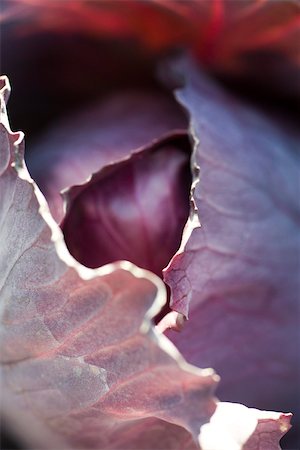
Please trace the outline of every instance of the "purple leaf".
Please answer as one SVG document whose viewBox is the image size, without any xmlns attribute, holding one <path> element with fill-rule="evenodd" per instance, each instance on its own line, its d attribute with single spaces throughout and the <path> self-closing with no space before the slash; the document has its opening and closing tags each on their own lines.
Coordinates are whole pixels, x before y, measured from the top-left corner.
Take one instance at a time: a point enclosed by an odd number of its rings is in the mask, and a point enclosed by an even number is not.
<svg viewBox="0 0 300 450">
<path fill-rule="evenodd" d="M 165 279 L 172 289 L 172 308 L 190 318 L 182 334 L 169 336 L 191 363 L 214 367 L 223 379 L 218 393 L 222 399 L 241 402 L 254 407 L 297 411 L 299 406 L 296 395 L 299 379 L 299 188 L 299 162 L 296 150 L 297 138 L 280 130 L 280 124 L 268 122 L 265 117 L 226 94 L 189 63 L 182 63 L 177 69 L 185 76 L 185 86 L 177 91 L 176 96 L 189 113 L 191 133 L 194 137 L 194 157 L 195 172 L 200 165 L 200 180 L 194 191 L 195 204 L 199 211 L 201 227 L 195 226 L 184 248 L 178 253 L 165 273 Z"/>
<path fill-rule="evenodd" d="M 126 259 L 161 276 L 162 271 L 179 247 L 183 228 L 189 213 L 189 194 L 190 182 L 189 155 L 180 149 L 174 142 L 134 156 L 127 161 L 103 169 L 86 185 L 76 188 L 71 188 L 68 194 L 69 209 L 62 226 L 67 246 L 72 255 L 83 264 L 89 267 L 98 267 L 106 263 Z"/>
<path fill-rule="evenodd" d="M 153 426 L 153 436 L 160 435 L 161 419 L 185 428 L 196 435 L 200 426 L 208 420 L 216 407 L 211 393 L 217 380 L 211 370 L 202 371 L 187 365 L 165 337 L 156 333 L 150 323 L 150 318 L 157 313 L 165 300 L 165 291 L 162 283 L 157 277 L 126 262 L 114 264 L 95 271 L 80 266 L 67 252 L 58 227 L 50 216 L 45 201 L 30 178 L 22 161 L 22 134 L 11 134 L 4 114 L 1 126 L 1 215 L 2 219 L 1 238 L 1 315 L 2 409 L 16 423 L 27 424 L 27 440 L 47 448 L 38 429 L 50 431 L 60 448 L 74 446 L 95 448 L 104 447 L 131 447 L 134 433 L 138 449 L 138 435 L 143 443 L 142 429 Z M 3 78 L 3 92 L 7 93 L 8 87 Z M 175 432 L 181 440 L 181 431 L 175 427 Z M 0 107 L 5 111 L 4 102 Z"/>
<path fill-rule="evenodd" d="M 246 409 L 228 425 L 228 407 L 231 413 L 242 406 L 219 404 L 215 416 L 216 403 L 212 395 L 217 379 L 211 369 L 201 370 L 187 364 L 168 339 L 153 329 L 151 319 L 165 302 L 165 290 L 160 278 L 125 261 L 92 270 L 81 266 L 68 253 L 58 226 L 51 216 L 44 198 L 29 176 L 23 160 L 23 134 L 10 132 L 3 99 L 9 91 L 7 79 L 2 78 L 1 101 L 0 147 L 1 237 L 1 352 L 2 410 L 30 446 L 42 448 L 82 448 L 139 449 L 162 448 L 195 450 L 200 442 L 202 450 L 221 450 L 211 430 L 216 430 L 238 450 L 247 449 L 249 439 L 258 439 L 257 429 L 262 427 L 262 438 L 272 442 L 268 427 L 278 440 L 280 433 L 278 428 L 287 429 L 289 416 L 271 413 L 252 412 Z"/>
</svg>

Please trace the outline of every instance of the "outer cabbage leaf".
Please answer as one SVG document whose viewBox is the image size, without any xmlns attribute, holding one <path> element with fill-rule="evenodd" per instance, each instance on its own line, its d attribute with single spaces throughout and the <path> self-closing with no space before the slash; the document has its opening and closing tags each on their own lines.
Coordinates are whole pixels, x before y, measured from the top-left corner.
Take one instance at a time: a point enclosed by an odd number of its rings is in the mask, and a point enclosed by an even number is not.
<svg viewBox="0 0 300 450">
<path fill-rule="evenodd" d="M 196 449 L 195 443 L 201 441 L 201 426 L 207 423 L 205 442 L 200 444 L 204 450 L 220 450 L 221 446 L 209 437 L 211 425 L 227 437 L 231 427 L 224 428 L 222 413 L 211 424 L 207 424 L 216 407 L 212 394 L 217 379 L 211 369 L 201 370 L 187 364 L 168 340 L 153 329 L 150 320 L 163 303 L 165 294 L 162 283 L 157 277 L 126 262 L 119 262 L 94 271 L 81 266 L 68 254 L 58 227 L 52 218 L 42 195 L 29 176 L 23 161 L 23 133 L 12 133 L 9 127 L 3 98 L 8 97 L 8 80 L 2 77 L 1 96 L 0 151 L 1 225 L 1 352 L 2 410 L 29 444 L 42 448 L 144 448 Z M 250 420 L 248 412 L 244 418 L 239 413 L 239 420 L 234 419 L 233 432 L 235 448 L 239 449 L 256 434 L 255 429 L 261 425 L 261 413 L 255 414 L 255 420 Z M 287 429 L 288 416 L 267 413 L 268 421 Z M 240 435 L 236 430 L 241 424 L 248 429 Z M 218 408 L 226 411 L 227 406 L 218 404 Z"/>
<path fill-rule="evenodd" d="M 218 392 L 222 399 L 238 401 L 256 407 L 266 407 L 272 409 L 299 411 L 298 385 L 299 379 L 299 218 L 299 160 L 297 152 L 297 137 L 280 130 L 280 124 L 271 122 L 254 110 L 226 94 L 189 63 L 182 63 L 177 68 L 186 78 L 184 86 L 175 95 L 190 115 L 190 129 L 194 139 L 194 203 L 199 212 L 201 227 L 197 224 L 198 212 L 186 233 L 182 247 L 165 272 L 165 279 L 172 289 L 172 308 L 190 318 L 181 335 L 172 335 L 172 340 L 190 362 L 214 366 L 223 379 Z"/>
<path fill-rule="evenodd" d="M 165 291 L 162 283 L 157 277 L 126 262 L 121 262 L 93 271 L 81 266 L 68 254 L 58 227 L 50 216 L 44 199 L 30 178 L 22 161 L 22 134 L 9 132 L 4 103 L 0 105 L 4 112 L 1 128 L 1 303 L 1 369 L 4 412 L 28 425 L 27 436 L 34 438 L 36 434 L 39 447 L 44 447 L 43 436 L 38 433 L 39 427 L 51 430 L 60 443 L 59 447 L 119 447 L 131 447 L 136 424 L 142 437 L 142 428 L 153 424 L 154 436 L 160 434 L 159 418 L 182 427 L 197 435 L 200 426 L 209 419 L 216 406 L 212 394 L 217 378 L 210 369 L 202 371 L 186 364 L 169 341 L 156 333 L 150 324 L 150 318 L 157 313 L 165 300 Z M 6 84 L 2 90 L 7 93 Z M 175 431 L 180 439 L 180 431 Z"/>
</svg>

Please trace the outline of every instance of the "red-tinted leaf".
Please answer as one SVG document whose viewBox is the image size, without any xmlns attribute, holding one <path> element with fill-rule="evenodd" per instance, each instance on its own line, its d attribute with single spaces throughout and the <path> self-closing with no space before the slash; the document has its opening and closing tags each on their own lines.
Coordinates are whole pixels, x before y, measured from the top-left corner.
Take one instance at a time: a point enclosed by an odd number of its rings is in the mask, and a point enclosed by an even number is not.
<svg viewBox="0 0 300 450">
<path fill-rule="evenodd" d="M 113 264 L 94 271 L 85 268 L 74 261 L 67 251 L 58 227 L 50 215 L 44 199 L 29 176 L 23 161 L 23 133 L 12 133 L 9 128 L 3 97 L 8 97 L 8 79 L 1 78 L 1 104 L 0 143 L 1 235 L 1 353 L 2 411 L 10 420 L 17 433 L 32 448 L 70 448 L 151 449 L 196 449 L 190 435 L 197 441 L 201 426 L 208 421 L 215 408 L 212 392 L 217 379 L 211 370 L 202 371 L 186 364 L 176 350 L 167 339 L 153 330 L 150 320 L 162 305 L 165 295 L 162 283 L 157 277 L 126 262 Z M 240 450 L 246 439 L 253 435 L 254 428 L 248 427 L 249 432 L 238 439 L 236 448 Z M 209 437 L 208 442 L 202 445 L 202 450 L 220 450 Z M 275 417 L 277 424 L 283 419 Z"/>
<path fill-rule="evenodd" d="M 153 427 L 153 438 L 161 435 L 161 419 L 185 428 L 196 436 L 201 425 L 207 421 L 215 408 L 212 392 L 216 379 L 211 370 L 202 371 L 187 365 L 167 339 L 155 332 L 150 323 L 151 317 L 157 313 L 166 298 L 162 282 L 152 274 L 125 262 L 104 267 L 95 272 L 77 264 L 67 252 L 58 227 L 50 216 L 44 199 L 28 175 L 22 159 L 22 134 L 9 132 L 4 103 L 1 98 L 1 176 L 0 180 L 1 200 L 1 357 L 2 411 L 23 428 L 28 427 L 27 440 L 47 449 L 48 444 L 43 442 L 44 430 L 52 434 L 59 448 L 71 447 L 112 448 L 132 448 L 133 443 L 140 449 L 138 435 L 141 440 L 141 447 L 145 446 L 142 430 Z M 179 440 L 187 433 L 174 428 Z M 7 93 L 6 79 L 2 79 L 3 93 Z M 172 437 L 164 441 L 170 445 Z"/>
<path fill-rule="evenodd" d="M 222 378 L 219 392 L 222 399 L 238 401 L 252 406 L 298 412 L 299 403 L 294 393 L 298 390 L 299 371 L 299 217 L 299 162 L 296 150 L 297 142 L 295 136 L 285 134 L 278 125 L 267 121 L 263 116 L 229 96 L 202 75 L 197 68 L 188 64 L 180 69 L 186 78 L 185 86 L 176 93 L 177 97 L 190 114 L 190 127 L 195 140 L 194 158 L 195 166 L 200 166 L 200 181 L 196 186 L 194 196 L 199 212 L 201 226 L 194 229 L 184 248 L 174 259 L 165 274 L 165 279 L 172 289 L 172 303 L 174 309 L 191 318 L 181 334 L 171 337 L 189 361 L 215 367 Z"/>
</svg>

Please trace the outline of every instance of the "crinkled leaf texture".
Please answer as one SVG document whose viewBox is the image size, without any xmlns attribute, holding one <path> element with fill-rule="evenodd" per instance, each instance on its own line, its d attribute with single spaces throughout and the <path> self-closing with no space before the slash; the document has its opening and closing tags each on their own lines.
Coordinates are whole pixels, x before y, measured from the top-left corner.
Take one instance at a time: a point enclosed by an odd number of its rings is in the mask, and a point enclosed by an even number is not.
<svg viewBox="0 0 300 450">
<path fill-rule="evenodd" d="M 238 101 L 218 87 L 189 62 L 182 60 L 177 69 L 185 78 L 185 86 L 177 90 L 176 96 L 189 113 L 191 132 L 194 137 L 193 161 L 196 173 L 200 165 L 199 184 L 195 175 L 194 201 L 202 223 L 188 229 L 191 233 L 165 273 L 165 279 L 172 289 L 172 308 L 191 318 L 180 336 L 169 335 L 190 363 L 213 366 L 223 379 L 218 391 L 222 399 L 238 401 L 255 407 L 299 411 L 298 385 L 299 381 L 299 220 L 299 157 L 296 146 L 299 141 L 296 136 L 283 132 L 280 123 L 271 123 L 256 111 Z"/>
<path fill-rule="evenodd" d="M 39 448 L 172 449 L 195 449 L 200 442 L 202 450 L 222 450 L 224 438 L 230 443 L 232 449 L 275 449 L 279 438 L 288 427 L 289 415 L 256 412 L 239 405 L 218 404 L 215 415 L 216 404 L 212 395 L 217 378 L 211 369 L 201 370 L 187 364 L 168 340 L 153 329 L 150 319 L 163 304 L 165 294 L 162 282 L 157 277 L 126 262 L 119 262 L 93 271 L 81 266 L 68 254 L 59 229 L 49 213 L 45 200 L 29 176 L 23 161 L 23 133 L 11 133 L 8 123 L 3 98 L 9 93 L 7 78 L 2 78 L 0 135 L 1 249 L 1 344 L 2 409 L 28 444 Z M 225 437 L 216 443 L 216 435 Z"/>
</svg>

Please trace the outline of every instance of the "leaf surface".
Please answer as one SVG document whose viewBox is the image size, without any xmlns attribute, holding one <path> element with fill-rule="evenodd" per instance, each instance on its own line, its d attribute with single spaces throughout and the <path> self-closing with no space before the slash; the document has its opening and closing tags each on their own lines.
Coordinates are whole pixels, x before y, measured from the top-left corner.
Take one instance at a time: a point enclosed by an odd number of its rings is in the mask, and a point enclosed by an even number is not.
<svg viewBox="0 0 300 450">
<path fill-rule="evenodd" d="M 149 449 L 153 448 L 194 450 L 201 445 L 202 450 L 223 450 L 214 439 L 215 430 L 231 442 L 237 450 L 247 449 L 249 439 L 255 439 L 257 427 L 262 426 L 263 439 L 270 441 L 269 425 L 273 420 L 276 443 L 282 431 L 288 429 L 289 415 L 246 411 L 228 427 L 228 409 L 236 406 L 216 404 L 213 393 L 217 378 L 211 369 L 201 370 L 187 364 L 168 340 L 152 328 L 151 320 L 165 301 L 165 293 L 162 282 L 154 275 L 127 262 L 118 262 L 93 271 L 79 265 L 67 252 L 60 230 L 50 214 L 44 198 L 29 176 L 23 161 L 23 134 L 11 132 L 7 120 L 4 99 L 9 92 L 8 81 L 4 76 L 1 90 L 0 157 L 1 227 L 1 355 L 2 411 L 31 448 L 74 448 Z M 260 419 L 262 415 L 267 418 L 265 428 Z M 241 436 L 238 430 L 242 425 L 245 429 Z M 254 443 L 253 449 L 260 449 Z M 205 423 L 205 433 L 201 435 Z"/>
<path fill-rule="evenodd" d="M 165 273 L 165 279 L 172 289 L 172 308 L 190 318 L 180 335 L 172 335 L 172 340 L 191 363 L 213 366 L 223 378 L 218 393 L 224 401 L 229 399 L 261 408 L 298 411 L 299 403 L 297 398 L 299 374 L 299 261 L 299 160 L 297 150 L 298 136 L 285 133 L 278 123 L 269 122 L 264 116 L 225 93 L 189 63 L 182 63 L 178 69 L 186 77 L 185 86 L 177 91 L 176 96 L 190 115 L 190 130 L 194 138 L 195 204 L 199 211 L 195 215 L 195 227 L 190 226 L 186 242 Z M 201 224 L 197 225 L 198 214 Z"/>
<path fill-rule="evenodd" d="M 79 265 L 67 252 L 60 230 L 50 215 L 44 199 L 29 176 L 22 159 L 23 137 L 21 133 L 11 133 L 8 127 L 4 104 L 2 100 L 1 145 L 1 271 L 1 363 L 4 413 L 23 424 L 28 424 L 28 439 L 34 438 L 39 447 L 47 446 L 38 430 L 49 430 L 59 444 L 59 448 L 80 447 L 96 448 L 110 446 L 114 448 L 132 448 L 134 435 L 136 447 L 145 445 L 142 431 L 149 426 L 153 427 L 153 439 L 161 434 L 161 420 L 171 422 L 170 430 L 175 429 L 179 440 L 186 434 L 185 428 L 194 435 L 216 408 L 212 393 L 217 380 L 212 370 L 201 371 L 186 364 L 168 340 L 155 332 L 149 321 L 158 312 L 165 300 L 165 292 L 162 282 L 155 276 L 127 262 L 116 263 L 94 271 Z M 4 95 L 8 92 L 7 79 L 2 80 Z M 169 446 L 172 438 L 164 440 Z"/>
</svg>

